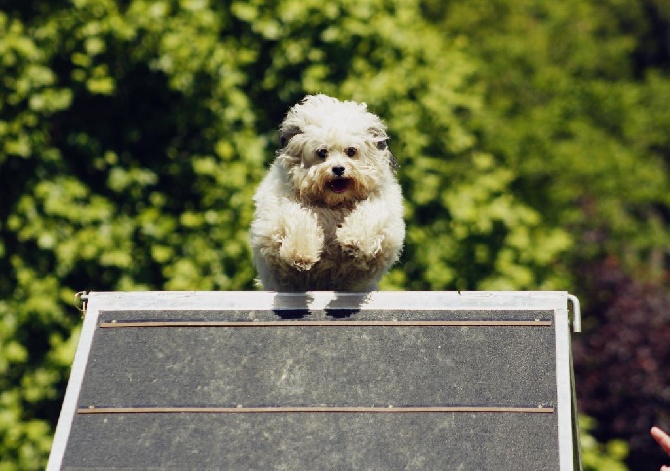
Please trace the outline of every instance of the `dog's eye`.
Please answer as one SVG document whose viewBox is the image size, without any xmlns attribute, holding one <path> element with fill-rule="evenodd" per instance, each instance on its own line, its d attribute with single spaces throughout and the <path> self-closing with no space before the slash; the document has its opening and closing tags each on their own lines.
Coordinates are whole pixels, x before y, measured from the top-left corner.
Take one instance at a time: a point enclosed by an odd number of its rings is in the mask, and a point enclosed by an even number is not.
<svg viewBox="0 0 670 471">
<path fill-rule="evenodd" d="M 324 148 L 321 148 L 316 151 L 316 154 L 319 158 L 324 159 L 326 158 L 328 154 L 328 150 Z"/>
<path fill-rule="evenodd" d="M 349 157 L 353 157 L 356 155 L 357 151 L 358 150 L 354 147 L 350 147 L 346 149 L 345 150 L 345 154 Z"/>
</svg>

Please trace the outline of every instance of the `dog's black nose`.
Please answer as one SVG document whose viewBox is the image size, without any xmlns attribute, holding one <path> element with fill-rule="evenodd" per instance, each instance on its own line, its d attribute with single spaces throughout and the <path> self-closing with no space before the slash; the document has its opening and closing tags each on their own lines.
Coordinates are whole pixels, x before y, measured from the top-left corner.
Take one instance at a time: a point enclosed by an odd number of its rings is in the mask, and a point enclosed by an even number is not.
<svg viewBox="0 0 670 471">
<path fill-rule="evenodd" d="M 332 171 L 336 176 L 341 177 L 345 172 L 345 167 L 339 166 L 337 166 L 332 168 Z"/>
</svg>

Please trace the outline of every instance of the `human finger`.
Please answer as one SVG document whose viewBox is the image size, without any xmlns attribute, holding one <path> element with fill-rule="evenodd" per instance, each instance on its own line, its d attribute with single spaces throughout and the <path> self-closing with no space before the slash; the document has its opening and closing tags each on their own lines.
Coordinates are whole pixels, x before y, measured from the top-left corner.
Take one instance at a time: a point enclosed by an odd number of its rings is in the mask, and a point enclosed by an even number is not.
<svg viewBox="0 0 670 471">
<path fill-rule="evenodd" d="M 651 435 L 666 453 L 670 454 L 670 437 L 664 431 L 657 427 L 652 427 L 651 431 Z M 670 466 L 666 468 L 670 471 Z"/>
</svg>

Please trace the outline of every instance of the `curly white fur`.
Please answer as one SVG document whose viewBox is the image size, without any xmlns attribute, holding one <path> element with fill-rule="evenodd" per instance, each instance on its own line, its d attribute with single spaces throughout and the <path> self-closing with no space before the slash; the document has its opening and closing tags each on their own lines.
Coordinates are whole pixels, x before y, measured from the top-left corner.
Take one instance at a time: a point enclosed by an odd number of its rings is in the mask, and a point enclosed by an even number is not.
<svg viewBox="0 0 670 471">
<path fill-rule="evenodd" d="M 387 145 L 386 128 L 379 118 L 368 111 L 365 104 L 339 100 L 323 95 L 309 96 L 290 109 L 280 127 L 281 146 L 274 161 L 254 197 L 256 212 L 251 227 L 251 243 L 256 267 L 263 287 L 268 290 L 279 291 L 334 290 L 341 291 L 365 291 L 376 289 L 378 281 L 399 258 L 405 234 L 401 189 L 394 176 L 395 160 Z"/>
</svg>

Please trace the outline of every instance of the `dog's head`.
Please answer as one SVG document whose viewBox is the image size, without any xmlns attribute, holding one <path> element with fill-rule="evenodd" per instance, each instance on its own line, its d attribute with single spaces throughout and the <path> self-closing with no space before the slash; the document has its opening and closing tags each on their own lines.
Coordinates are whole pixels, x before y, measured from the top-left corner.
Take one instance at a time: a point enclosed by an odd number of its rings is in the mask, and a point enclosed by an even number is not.
<svg viewBox="0 0 670 471">
<path fill-rule="evenodd" d="M 382 191 L 386 182 L 393 180 L 396 161 L 388 148 L 386 129 L 380 118 L 368 111 L 366 105 L 350 101 L 342 101 L 323 95 L 308 96 L 290 109 L 280 127 L 280 148 L 277 153 L 277 163 L 285 169 L 298 199 L 307 204 L 337 206 L 367 199 L 371 194 Z"/>
</svg>

